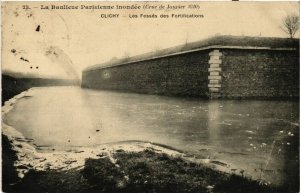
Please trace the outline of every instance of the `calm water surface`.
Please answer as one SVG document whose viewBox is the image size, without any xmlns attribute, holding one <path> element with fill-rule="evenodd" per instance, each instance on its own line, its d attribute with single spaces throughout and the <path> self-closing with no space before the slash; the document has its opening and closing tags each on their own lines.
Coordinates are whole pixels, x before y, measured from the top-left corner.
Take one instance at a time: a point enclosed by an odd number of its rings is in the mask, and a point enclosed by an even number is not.
<svg viewBox="0 0 300 193">
<path fill-rule="evenodd" d="M 215 101 L 134 94 L 88 90 L 75 87 L 50 87 L 46 88 L 34 88 L 28 93 L 29 97 L 21 98 L 16 104 L 14 109 L 8 113 L 4 119 L 7 123 L 22 132 L 26 137 L 34 139 L 34 143 L 45 149 L 67 150 L 81 146 L 93 146 L 104 143 L 131 140 L 149 141 L 166 145 L 189 152 L 199 157 L 208 158 L 231 168 L 234 173 L 236 168 L 243 169 L 254 178 L 262 178 L 273 183 L 281 183 L 292 178 L 297 179 L 298 154 L 299 119 L 299 103 L 295 101 L 261 101 L 213 100 Z"/>
</svg>

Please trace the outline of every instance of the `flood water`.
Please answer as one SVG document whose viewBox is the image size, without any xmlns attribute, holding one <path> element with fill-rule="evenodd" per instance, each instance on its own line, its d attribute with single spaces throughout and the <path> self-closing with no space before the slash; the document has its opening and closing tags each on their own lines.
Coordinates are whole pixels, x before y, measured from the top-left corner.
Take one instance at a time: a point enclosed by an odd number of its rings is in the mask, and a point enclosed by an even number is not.
<svg viewBox="0 0 300 193">
<path fill-rule="evenodd" d="M 234 173 L 236 169 L 244 169 L 246 174 L 256 179 L 261 178 L 276 184 L 287 182 L 292 183 L 293 179 L 298 180 L 298 161 L 299 112 L 298 114 L 299 103 L 295 101 L 221 100 L 206 100 L 123 93 L 83 89 L 76 87 L 45 87 L 43 88 L 33 88 L 27 95 L 15 104 L 15 108 L 3 118 L 5 122 L 22 132 L 25 137 L 34 139 L 34 143 L 42 149 L 68 150 L 80 146 L 94 146 L 98 144 L 130 140 L 148 141 L 166 145 L 189 152 L 197 157 L 209 159 L 226 167 L 230 167 Z"/>
</svg>

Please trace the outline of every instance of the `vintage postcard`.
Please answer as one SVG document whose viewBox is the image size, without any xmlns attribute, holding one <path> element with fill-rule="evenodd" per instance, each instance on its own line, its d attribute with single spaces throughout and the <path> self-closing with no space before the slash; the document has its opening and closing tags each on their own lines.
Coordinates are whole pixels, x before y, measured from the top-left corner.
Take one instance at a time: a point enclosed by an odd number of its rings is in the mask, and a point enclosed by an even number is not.
<svg viewBox="0 0 300 193">
<path fill-rule="evenodd" d="M 2 2 L 2 47 L 1 51 L 2 85 L 2 191 L 9 193 L 99 193 L 204 193 L 295 193 L 299 191 L 299 2 L 143 2 L 139 1 L 121 2 L 90 2 L 37 1 L 33 2 Z"/>
</svg>

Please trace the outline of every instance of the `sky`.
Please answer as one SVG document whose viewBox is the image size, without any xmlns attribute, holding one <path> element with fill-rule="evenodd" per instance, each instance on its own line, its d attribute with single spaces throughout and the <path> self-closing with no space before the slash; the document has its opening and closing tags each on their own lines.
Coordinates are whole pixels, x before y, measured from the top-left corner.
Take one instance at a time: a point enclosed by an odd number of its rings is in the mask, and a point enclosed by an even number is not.
<svg viewBox="0 0 300 193">
<path fill-rule="evenodd" d="M 2 71 L 20 73 L 24 76 L 35 77 L 54 77 L 80 79 L 82 70 L 89 66 L 106 62 L 115 57 L 119 58 L 136 55 L 203 39 L 217 35 L 234 35 L 274 37 L 289 37 L 280 28 L 283 18 L 290 13 L 298 13 L 299 7 L 299 2 L 188 2 L 148 2 L 147 5 L 183 5 L 187 6 L 195 4 L 200 6 L 200 9 L 167 10 L 91 10 L 41 9 L 41 6 L 62 5 L 131 5 L 135 4 L 143 6 L 146 2 L 42 2 L 25 2 L 32 9 L 23 9 L 24 2 L 3 2 L 2 7 Z M 166 19 L 156 18 L 129 18 L 129 15 L 142 14 L 148 14 L 198 14 L 202 14 L 204 18 L 186 18 L 176 19 L 170 18 Z M 119 14 L 119 18 L 102 18 L 100 14 Z"/>
</svg>

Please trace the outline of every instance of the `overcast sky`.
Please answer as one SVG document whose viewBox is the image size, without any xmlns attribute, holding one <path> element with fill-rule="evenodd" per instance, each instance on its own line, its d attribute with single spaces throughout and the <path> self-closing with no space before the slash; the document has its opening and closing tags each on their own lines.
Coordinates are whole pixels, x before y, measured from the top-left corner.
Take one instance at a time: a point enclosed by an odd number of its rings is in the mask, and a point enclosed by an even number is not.
<svg viewBox="0 0 300 193">
<path fill-rule="evenodd" d="M 155 50 L 204 39 L 218 34 L 225 35 L 263 36 L 282 37 L 288 37 L 280 28 L 282 20 L 287 14 L 298 11 L 300 5 L 296 2 L 266 2 L 230 2 L 196 3 L 201 6 L 199 10 L 163 11 L 144 11 L 145 14 L 179 13 L 204 14 L 204 19 L 128 19 L 128 13 L 143 13 L 134 11 L 118 10 L 109 11 L 97 10 L 40 10 L 41 5 L 53 4 L 55 2 L 27 3 L 32 9 L 23 11 L 21 2 L 4 2 L 2 12 L 2 23 L 3 27 L 2 46 L 2 70 L 6 70 L 25 73 L 36 76 L 49 76 L 73 78 L 81 76 L 82 69 L 95 64 L 100 64 L 109 60 L 113 57 L 121 58 L 125 55 L 131 56 Z M 104 19 L 99 16 L 106 13 L 120 14 L 120 18 Z M 169 2 L 163 4 L 184 5 L 194 4 L 190 3 Z M 73 3 L 69 2 L 68 5 L 80 5 L 89 3 L 79 2 Z M 90 5 L 107 5 L 107 3 L 94 2 Z M 163 3 L 152 2 L 151 5 L 159 5 Z M 56 2 L 55 5 L 67 4 Z M 121 4 L 115 2 L 111 5 Z M 135 3 L 126 3 L 130 5 Z"/>
</svg>

